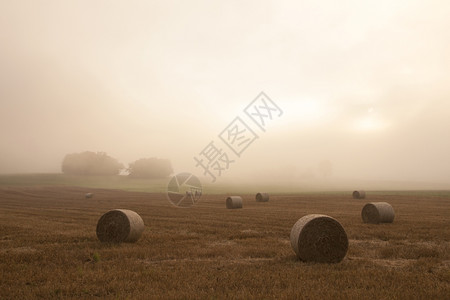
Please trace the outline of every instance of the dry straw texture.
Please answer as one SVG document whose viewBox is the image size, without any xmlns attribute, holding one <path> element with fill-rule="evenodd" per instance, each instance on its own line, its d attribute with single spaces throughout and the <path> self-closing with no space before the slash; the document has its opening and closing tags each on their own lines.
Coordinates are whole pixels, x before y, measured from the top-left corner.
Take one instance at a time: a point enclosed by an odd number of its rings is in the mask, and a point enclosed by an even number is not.
<svg viewBox="0 0 450 300">
<path fill-rule="evenodd" d="M 341 261 L 346 255 L 348 248 L 348 240 L 346 232 L 339 222 L 333 218 L 325 215 L 315 214 L 310 214 L 299 219 L 292 228 L 290 236 L 290 240 L 294 251 L 301 260 L 307 262 L 337 263 Z"/>
<path fill-rule="evenodd" d="M 269 194 L 267 193 L 257 193 L 256 196 L 256 201 L 259 202 L 268 202 L 269 200 Z"/>
<path fill-rule="evenodd" d="M 116 243 L 127 242 L 136 242 L 140 237 L 144 229 L 144 223 L 141 217 L 134 211 L 123 209 L 115 209 L 117 210 L 112 210 L 104 214 L 98 221 L 96 231 L 98 239 L 102 242 Z"/>
<path fill-rule="evenodd" d="M 373 202 L 371 203 L 367 203 L 363 208 L 361 214 L 364 223 L 378 224 L 381 223 L 392 223 L 394 219 L 395 214 L 393 208 L 389 203 L 385 202 Z"/>
<path fill-rule="evenodd" d="M 357 191 L 353 191 L 352 195 L 354 199 L 364 199 L 366 195 L 365 191 L 361 190 Z"/>
<path fill-rule="evenodd" d="M 231 196 L 226 199 L 226 205 L 227 209 L 235 209 L 242 208 L 243 204 L 243 201 L 241 197 L 239 196 Z"/>
</svg>

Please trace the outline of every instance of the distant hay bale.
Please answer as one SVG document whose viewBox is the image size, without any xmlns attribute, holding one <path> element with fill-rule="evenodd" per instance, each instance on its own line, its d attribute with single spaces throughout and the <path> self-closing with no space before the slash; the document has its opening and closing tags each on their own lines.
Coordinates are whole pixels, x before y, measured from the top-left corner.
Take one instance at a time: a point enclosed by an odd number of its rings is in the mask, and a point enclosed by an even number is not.
<svg viewBox="0 0 450 300">
<path fill-rule="evenodd" d="M 358 191 L 353 191 L 352 195 L 354 199 L 364 199 L 366 195 L 365 191 L 363 190 L 356 190 Z"/>
<path fill-rule="evenodd" d="M 227 209 L 237 209 L 242 208 L 243 204 L 243 201 L 241 197 L 239 196 L 231 196 L 226 199 L 226 205 Z"/>
<path fill-rule="evenodd" d="M 363 208 L 361 214 L 364 223 L 376 224 L 383 223 L 392 223 L 394 219 L 395 214 L 393 208 L 389 203 L 385 202 L 373 202 L 371 203 L 367 203 Z"/>
<path fill-rule="evenodd" d="M 134 211 L 123 209 L 115 209 L 104 214 L 98 221 L 96 231 L 98 239 L 102 242 L 116 243 L 127 242 L 136 242 L 140 237 L 144 229 L 144 223 L 141 217 Z"/>
<path fill-rule="evenodd" d="M 93 197 L 93 193 L 86 193 L 85 196 L 86 200 L 88 198 L 92 198 Z"/>
<path fill-rule="evenodd" d="M 325 215 L 315 214 L 311 214 L 303 217 L 298 220 L 291 229 L 290 238 L 291 244 L 294 251 L 300 260 L 308 262 L 336 263 L 341 261 L 346 255 L 348 248 L 348 240 L 346 232 L 339 222 L 333 218 Z"/>
<path fill-rule="evenodd" d="M 256 201 L 259 202 L 268 202 L 269 200 L 269 194 L 267 193 L 257 193 L 256 196 Z"/>
</svg>

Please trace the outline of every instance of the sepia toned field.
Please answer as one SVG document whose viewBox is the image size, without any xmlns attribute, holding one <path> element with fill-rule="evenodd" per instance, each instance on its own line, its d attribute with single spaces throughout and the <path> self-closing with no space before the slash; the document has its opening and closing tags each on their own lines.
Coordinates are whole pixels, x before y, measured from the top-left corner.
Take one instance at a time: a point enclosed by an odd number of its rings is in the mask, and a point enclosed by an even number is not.
<svg viewBox="0 0 450 300">
<path fill-rule="evenodd" d="M 149 193 L 75 187 L 12 186 L 0 188 L 0 299 L 64 298 L 159 299 L 296 299 L 448 299 L 450 292 L 450 192 L 368 192 L 365 200 L 352 200 L 351 193 L 273 194 L 268 203 L 257 203 L 254 198 L 255 190 L 243 195 L 244 209 L 226 210 L 225 203 L 226 193 L 217 195 L 204 195 L 198 204 L 190 208 L 178 208 L 171 206 L 162 193 Z M 289 241 L 290 228 L 300 217 L 311 213 L 327 214 L 337 219 L 346 230 L 349 240 L 349 251 L 343 261 L 337 264 L 318 264 L 301 262 L 295 256 Z M 117 245 L 100 244 L 94 231 L 98 220 L 106 211 L 116 208 L 131 209 L 141 215 L 145 223 L 144 233 L 138 243 Z M 393 224 L 368 225 L 362 223 L 360 213 L 364 204 L 373 201 L 387 201 L 394 207 L 396 215 Z M 90 200 L 83 197 L 88 191 L 95 194 Z"/>
</svg>

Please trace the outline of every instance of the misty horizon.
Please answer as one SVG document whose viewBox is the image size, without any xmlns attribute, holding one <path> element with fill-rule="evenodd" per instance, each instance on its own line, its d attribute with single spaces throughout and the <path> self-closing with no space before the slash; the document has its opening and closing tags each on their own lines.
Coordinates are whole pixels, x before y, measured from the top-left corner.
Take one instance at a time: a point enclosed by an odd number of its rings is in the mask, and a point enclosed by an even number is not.
<svg viewBox="0 0 450 300">
<path fill-rule="evenodd" d="M 450 3 L 435 1 L 410 1 L 366 3 L 347 1 L 338 4 L 332 1 L 312 2 L 273 1 L 212 3 L 205 1 L 184 2 L 136 1 L 129 3 L 48 1 L 37 5 L 32 0 L 0 3 L 0 35 L 3 41 L 0 51 L 0 173 L 59 173 L 64 155 L 84 151 L 105 152 L 125 165 L 142 158 L 157 157 L 171 160 L 175 173 L 188 171 L 202 178 L 203 170 L 197 167 L 194 158 L 213 140 L 235 160 L 216 182 L 242 181 L 289 182 L 334 180 L 425 182 L 450 183 L 450 142 L 448 136 L 450 125 L 450 38 L 446 32 L 449 25 Z M 237 158 L 217 136 L 237 117 L 245 118 L 244 109 L 261 92 L 265 93 L 282 109 L 283 114 L 268 124 L 265 132 L 252 127 L 259 137 Z M 324 161 L 331 161 L 332 171 L 326 176 L 320 175 L 319 164 Z"/>
</svg>

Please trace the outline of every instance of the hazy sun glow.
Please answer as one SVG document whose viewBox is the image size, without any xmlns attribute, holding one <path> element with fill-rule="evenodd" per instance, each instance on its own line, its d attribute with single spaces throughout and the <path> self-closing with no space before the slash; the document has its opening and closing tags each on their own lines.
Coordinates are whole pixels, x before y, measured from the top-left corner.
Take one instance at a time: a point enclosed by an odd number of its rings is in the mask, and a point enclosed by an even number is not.
<svg viewBox="0 0 450 300">
<path fill-rule="evenodd" d="M 384 130 L 388 128 L 390 124 L 385 120 L 381 117 L 374 107 L 369 107 L 367 111 L 366 116 L 359 118 L 354 122 L 353 128 L 357 131 L 362 131 L 366 132 L 375 131 L 380 131 Z"/>
<path fill-rule="evenodd" d="M 355 129 L 358 131 L 378 131 L 386 129 L 388 126 L 388 124 L 372 116 L 367 116 L 356 121 L 354 125 Z"/>
</svg>

